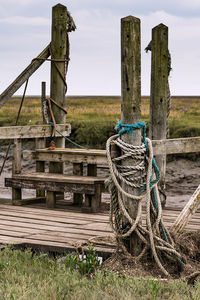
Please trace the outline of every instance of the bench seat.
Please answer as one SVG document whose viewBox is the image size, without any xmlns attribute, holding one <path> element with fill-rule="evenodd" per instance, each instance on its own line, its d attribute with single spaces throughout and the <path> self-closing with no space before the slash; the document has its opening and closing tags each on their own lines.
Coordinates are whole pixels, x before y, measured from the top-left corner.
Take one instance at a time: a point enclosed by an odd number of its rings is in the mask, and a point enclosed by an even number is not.
<svg viewBox="0 0 200 300">
<path fill-rule="evenodd" d="M 15 174 L 10 178 L 5 178 L 5 186 L 20 190 L 21 188 L 30 189 L 46 190 L 46 204 L 48 208 L 54 208 L 56 203 L 56 192 L 69 192 L 83 194 L 85 195 L 85 202 L 82 208 L 83 212 L 96 212 L 100 209 L 101 195 L 101 191 L 104 187 L 105 178 L 89 176 L 71 176 L 63 174 L 34 172 L 35 173 L 25 173 Z M 19 195 L 17 198 L 12 200 L 21 200 Z M 18 195 L 16 192 L 15 195 Z"/>
</svg>

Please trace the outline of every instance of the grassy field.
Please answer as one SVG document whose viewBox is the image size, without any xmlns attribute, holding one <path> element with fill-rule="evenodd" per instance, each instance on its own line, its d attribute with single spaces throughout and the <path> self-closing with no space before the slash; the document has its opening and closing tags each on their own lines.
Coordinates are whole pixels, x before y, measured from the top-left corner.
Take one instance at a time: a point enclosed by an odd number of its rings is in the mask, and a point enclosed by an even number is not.
<svg viewBox="0 0 200 300">
<path fill-rule="evenodd" d="M 194 286 L 188 285 L 185 281 L 181 280 L 158 281 L 151 278 L 131 277 L 127 276 L 123 273 L 119 274 L 109 273 L 105 271 L 99 270 L 89 276 L 82 275 L 76 270 L 72 270 L 64 263 L 60 263 L 55 259 L 48 258 L 45 254 L 33 255 L 31 251 L 27 250 L 24 252 L 17 250 L 12 250 L 8 248 L 0 252 L 0 299 L 5 300 L 20 300 L 24 299 L 29 300 L 49 300 L 47 299 L 68 300 L 108 300 L 112 299 L 119 300 L 133 300 L 137 299 L 152 300 L 161 299 L 180 300 L 198 300 L 200 293 L 200 282 L 196 282 Z"/>
<path fill-rule="evenodd" d="M 66 121 L 72 124 L 72 133 L 71 138 L 80 144 L 87 146 L 99 148 L 104 148 L 107 138 L 114 133 L 114 127 L 120 119 L 120 112 L 121 102 L 120 97 L 114 96 L 75 96 L 73 97 L 67 97 L 66 104 L 68 113 L 66 117 Z M 173 97 L 172 99 L 170 116 L 169 120 L 170 134 L 171 138 L 179 137 L 198 136 L 200 135 L 200 97 Z M 40 97 L 34 96 L 28 96 L 23 106 L 19 122 L 20 125 L 36 124 L 42 122 Z M 10 100 L 0 109 L 0 126 L 14 126 L 20 101 L 19 97 Z M 142 97 L 142 120 L 146 121 L 148 128 L 149 108 L 149 101 L 148 97 Z"/>
</svg>

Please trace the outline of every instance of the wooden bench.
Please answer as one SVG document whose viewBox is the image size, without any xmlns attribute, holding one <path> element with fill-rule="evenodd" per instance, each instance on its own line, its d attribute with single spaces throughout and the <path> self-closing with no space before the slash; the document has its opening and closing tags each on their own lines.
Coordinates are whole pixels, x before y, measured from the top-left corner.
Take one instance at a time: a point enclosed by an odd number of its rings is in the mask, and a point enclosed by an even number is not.
<svg viewBox="0 0 200 300">
<path fill-rule="evenodd" d="M 5 187 L 12 187 L 12 205 L 19 205 L 42 201 L 46 201 L 47 207 L 51 208 L 55 207 L 58 193 L 70 192 L 74 193 L 74 204 L 84 204 L 81 210 L 89 212 L 94 212 L 99 211 L 101 199 L 101 193 L 104 189 L 104 178 L 97 178 L 97 164 L 107 164 L 106 159 L 105 151 L 93 150 L 67 149 L 46 150 L 45 147 L 44 137 L 51 137 L 51 126 L 47 125 L 40 125 L 38 126 L 30 126 L 4 127 L 0 128 L 0 138 L 14 138 L 13 159 L 12 178 L 5 178 Z M 22 152 L 21 143 L 21 139 L 33 138 L 37 136 L 36 143 L 36 148 L 44 148 L 32 151 L 28 150 L 23 152 L 23 158 L 36 161 L 36 172 L 28 173 L 23 173 L 21 165 Z M 45 162 L 69 162 L 73 163 L 73 176 L 69 176 L 68 174 L 45 173 Z M 26 199 L 22 199 L 22 189 L 36 189 L 36 198 Z M 58 130 L 65 135 L 69 135 L 70 131 L 70 127 L 69 124 L 57 125 Z M 83 163 L 87 163 L 87 176 L 83 176 Z M 85 195 L 85 202 L 83 203 L 83 195 Z"/>
<path fill-rule="evenodd" d="M 95 212 L 99 211 L 100 207 L 101 197 L 101 190 L 104 183 L 104 178 L 100 178 L 89 176 L 68 176 L 64 174 L 46 173 L 42 173 L 37 172 L 33 173 L 26 173 L 16 174 L 10 178 L 5 178 L 5 184 L 7 187 L 11 187 L 16 190 L 20 190 L 23 188 L 27 189 L 31 189 L 46 190 L 46 204 L 48 208 L 54 208 L 56 203 L 56 192 L 68 192 L 84 194 L 85 198 L 84 206 L 82 208 L 82 212 Z M 15 192 L 12 199 L 14 204 L 18 204 L 21 199 L 21 193 L 17 193 Z"/>
<path fill-rule="evenodd" d="M 85 195 L 85 202 L 82 209 L 84 211 L 91 211 L 93 212 L 98 211 L 101 200 L 101 195 L 105 190 L 104 184 L 105 178 L 101 178 L 97 177 L 97 165 L 102 165 L 107 166 L 106 150 L 98 150 L 94 149 L 90 150 L 84 149 L 76 149 L 66 148 L 64 149 L 56 149 L 51 151 L 43 149 L 37 149 L 34 151 L 24 151 L 23 154 L 24 159 L 29 160 L 35 160 L 41 164 L 45 162 L 54 162 L 73 163 L 73 178 L 77 178 L 77 188 L 72 191 L 74 194 L 73 199 L 73 203 L 77 205 L 83 205 L 83 195 Z M 93 180 L 95 195 L 91 197 L 87 191 L 87 187 L 88 181 L 91 186 Z M 86 174 L 84 177 L 83 165 L 86 165 Z M 96 205 L 94 202 L 96 197 Z M 68 176 L 70 181 L 71 176 Z M 99 186 L 97 188 L 97 182 Z M 83 188 L 85 184 L 85 189 Z M 54 194 L 54 199 L 56 198 Z M 100 202 L 98 201 L 100 197 Z"/>
</svg>

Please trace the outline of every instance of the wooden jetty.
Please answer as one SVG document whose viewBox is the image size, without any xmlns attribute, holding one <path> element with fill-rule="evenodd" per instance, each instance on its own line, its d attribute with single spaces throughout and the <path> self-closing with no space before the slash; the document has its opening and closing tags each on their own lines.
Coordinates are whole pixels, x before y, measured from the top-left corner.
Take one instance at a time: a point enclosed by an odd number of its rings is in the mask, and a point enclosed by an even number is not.
<svg viewBox="0 0 200 300">
<path fill-rule="evenodd" d="M 16 206 L 1 204 L 0 207 L 0 238 L 1 248 L 10 244 L 18 248 L 27 248 L 36 249 L 49 252 L 63 253 L 75 251 L 77 246 L 86 245 L 90 239 L 94 239 L 95 248 L 99 255 L 103 256 L 105 258 L 111 255 L 115 249 L 115 244 L 110 241 L 113 236 L 109 223 L 109 215 L 108 211 L 92 214 L 81 213 L 80 211 L 67 208 L 61 205 L 52 210 L 46 208 L 45 205 L 40 203 L 33 206 Z M 163 218 L 165 223 L 168 228 L 172 225 L 181 211 L 170 208 L 166 208 L 163 212 Z M 186 227 L 186 230 L 199 230 L 200 226 L 200 209 L 194 215 Z"/>
</svg>

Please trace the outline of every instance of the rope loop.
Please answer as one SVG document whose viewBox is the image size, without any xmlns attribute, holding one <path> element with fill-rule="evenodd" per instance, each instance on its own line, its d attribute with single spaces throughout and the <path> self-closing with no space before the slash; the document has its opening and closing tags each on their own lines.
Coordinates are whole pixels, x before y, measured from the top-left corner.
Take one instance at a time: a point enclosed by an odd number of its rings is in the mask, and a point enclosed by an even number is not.
<svg viewBox="0 0 200 300">
<path fill-rule="evenodd" d="M 157 184 L 160 178 L 160 173 L 153 155 L 153 150 L 151 140 L 146 137 L 146 122 L 140 122 L 132 125 L 124 124 L 120 121 L 115 128 L 119 133 L 109 138 L 106 145 L 107 157 L 110 172 L 110 176 L 106 183 L 111 195 L 110 210 L 110 223 L 116 237 L 118 244 L 118 249 L 120 246 L 126 255 L 128 253 L 124 243 L 126 238 L 134 232 L 142 242 L 143 249 L 137 258 L 142 257 L 148 249 L 151 249 L 154 258 L 161 271 L 167 276 L 169 275 L 164 266 L 163 256 L 177 262 L 180 266 L 184 264 L 181 260 L 181 256 L 174 247 L 174 242 L 166 228 L 164 226 L 162 220 L 162 208 Z M 128 134 L 133 135 L 133 130 L 142 130 L 142 138 L 141 145 L 136 146 L 124 142 L 120 137 L 124 134 Z M 134 217 L 127 207 L 126 198 L 137 201 L 137 206 Z M 146 197 L 146 227 L 141 225 L 142 209 L 142 202 Z M 111 152 L 111 143 L 116 145 L 119 149 L 121 154 L 117 157 L 112 157 Z"/>
</svg>

